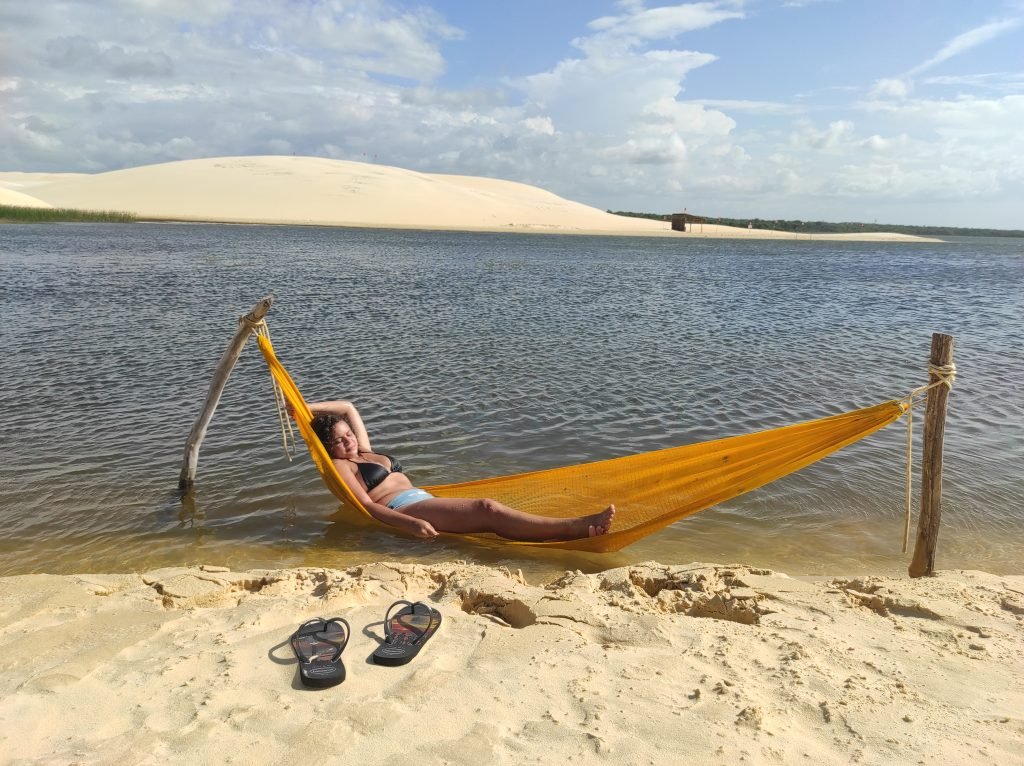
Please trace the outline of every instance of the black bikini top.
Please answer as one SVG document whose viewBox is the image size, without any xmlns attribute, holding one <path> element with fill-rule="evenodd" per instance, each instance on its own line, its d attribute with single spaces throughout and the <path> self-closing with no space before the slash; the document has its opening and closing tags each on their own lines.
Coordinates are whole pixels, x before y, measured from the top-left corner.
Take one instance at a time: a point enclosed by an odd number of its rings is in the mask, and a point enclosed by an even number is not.
<svg viewBox="0 0 1024 766">
<path fill-rule="evenodd" d="M 377 486 L 383 482 L 391 473 L 402 473 L 404 470 L 400 462 L 392 456 L 381 453 L 383 456 L 388 458 L 391 464 L 390 470 L 375 462 L 362 462 L 356 463 L 357 469 L 366 486 L 368 491 L 371 491 Z"/>
</svg>

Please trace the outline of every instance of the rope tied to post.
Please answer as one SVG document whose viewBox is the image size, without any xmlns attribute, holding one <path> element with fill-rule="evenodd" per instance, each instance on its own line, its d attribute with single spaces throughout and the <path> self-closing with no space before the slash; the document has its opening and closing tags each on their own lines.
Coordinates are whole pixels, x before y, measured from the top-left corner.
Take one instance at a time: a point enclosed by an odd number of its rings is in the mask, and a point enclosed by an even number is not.
<svg viewBox="0 0 1024 766">
<path fill-rule="evenodd" d="M 924 396 L 932 389 L 944 385 L 951 392 L 957 371 L 954 362 L 946 365 L 938 365 L 928 362 L 928 373 L 936 379 L 923 386 L 914 389 L 904 398 L 900 402 L 904 405 L 907 417 L 906 462 L 905 522 L 902 546 L 902 553 L 906 553 L 908 549 L 909 537 L 912 513 L 912 445 L 913 423 L 913 408 L 922 401 Z"/>
<path fill-rule="evenodd" d="M 282 444 L 285 455 L 291 463 L 297 453 L 296 440 L 290 418 L 287 413 L 287 401 L 284 393 L 277 381 L 271 373 L 271 379 L 274 392 L 274 397 L 282 438 Z M 251 320 L 247 317 L 241 317 L 238 322 L 248 325 L 256 335 L 264 337 L 267 341 L 271 341 L 268 325 L 264 318 L 257 321 Z"/>
</svg>

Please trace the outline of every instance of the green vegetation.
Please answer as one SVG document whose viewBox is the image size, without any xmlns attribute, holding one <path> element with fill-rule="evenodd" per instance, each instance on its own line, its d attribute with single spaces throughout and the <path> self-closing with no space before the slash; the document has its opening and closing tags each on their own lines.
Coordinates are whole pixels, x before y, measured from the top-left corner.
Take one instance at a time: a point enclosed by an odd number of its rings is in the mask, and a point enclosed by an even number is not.
<svg viewBox="0 0 1024 766">
<path fill-rule="evenodd" d="M 671 214 L 660 214 L 624 211 L 616 211 L 608 210 L 605 212 L 615 215 L 627 217 L 642 218 L 661 221 L 671 221 Z"/>
<path fill-rule="evenodd" d="M 691 220 L 695 223 L 703 222 L 745 228 L 751 223 L 753 228 L 808 233 L 855 233 L 875 231 L 881 231 L 923 236 L 974 236 L 997 237 L 1024 237 L 1024 230 L 1011 230 L 972 228 L 964 228 L 945 226 L 921 226 L 852 222 L 838 222 L 787 220 L 770 220 L 755 218 L 732 218 L 691 215 Z M 658 214 L 607 210 L 616 215 L 665 221 L 671 221 L 671 214 Z"/>
<path fill-rule="evenodd" d="M 60 208 L 33 208 L 4 205 L 0 205 L 0 222 L 38 223 L 49 222 L 86 222 L 131 223 L 137 220 L 135 215 L 130 213 L 110 211 L 94 211 Z"/>
</svg>

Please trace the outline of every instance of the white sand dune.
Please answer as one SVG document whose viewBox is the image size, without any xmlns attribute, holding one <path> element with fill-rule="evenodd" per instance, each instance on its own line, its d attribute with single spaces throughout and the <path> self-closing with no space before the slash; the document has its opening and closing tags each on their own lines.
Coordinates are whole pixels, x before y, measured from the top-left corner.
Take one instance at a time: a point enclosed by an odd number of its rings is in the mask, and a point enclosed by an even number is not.
<svg viewBox="0 0 1024 766">
<path fill-rule="evenodd" d="M 6 205 L 15 207 L 36 208 L 51 208 L 51 205 L 30 195 L 17 190 L 0 186 L 0 205 Z"/>
<path fill-rule="evenodd" d="M 219 567 L 165 569 L 144 575 L 30 576 L 0 578 L 0 749 L 5 763 L 426 763 L 472 764 L 571 763 L 808 763 L 812 764 L 1021 763 L 1024 740 L 1024 578 L 957 571 L 915 581 L 881 578 L 843 578 L 811 583 L 744 566 L 646 564 L 589 575 L 571 573 L 541 588 L 506 570 L 460 564 L 414 565 L 377 563 L 347 570 L 304 569 L 234 573 Z M 343 655 L 348 677 L 339 687 L 315 691 L 302 688 L 287 637 L 302 621 L 317 616 L 345 616 L 354 633 Z M 441 628 L 411 665 L 376 667 L 369 659 L 382 637 L 381 621 L 388 604 L 399 598 L 431 601 L 444 615 Z"/>
<path fill-rule="evenodd" d="M 808 239 L 807 235 L 707 225 L 692 233 L 673 232 L 666 222 L 612 215 L 526 184 L 487 178 L 424 173 L 388 166 L 311 157 L 259 156 L 187 160 L 90 175 L 0 174 L 0 185 L 20 184 L 19 190 L 31 189 L 30 194 L 56 207 L 129 212 L 148 219 L 429 229 L 577 233 L 643 236 Z M 903 235 L 870 233 L 835 237 L 815 234 L 813 239 L 921 240 Z"/>
<path fill-rule="evenodd" d="M 90 174 L 74 173 L 43 173 L 7 171 L 0 171 L 0 188 L 7 188 L 22 191 L 33 187 L 60 181 L 66 181 L 78 178 L 88 178 Z"/>
<path fill-rule="evenodd" d="M 660 222 L 621 218 L 562 198 L 538 188 L 506 181 L 426 174 L 387 166 L 310 157 L 240 157 L 174 162 L 52 182 L 33 189 L 33 194 L 55 206 L 126 211 L 149 218 L 204 221 L 284 223 L 446 229 L 521 229 L 598 230 L 615 232 L 664 231 L 669 225 Z"/>
</svg>

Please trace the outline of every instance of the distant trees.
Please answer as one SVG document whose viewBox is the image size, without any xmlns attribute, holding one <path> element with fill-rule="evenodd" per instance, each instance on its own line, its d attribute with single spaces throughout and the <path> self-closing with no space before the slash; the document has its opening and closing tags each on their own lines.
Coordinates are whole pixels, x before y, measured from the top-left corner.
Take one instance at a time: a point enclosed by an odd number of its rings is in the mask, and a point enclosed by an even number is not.
<svg viewBox="0 0 1024 766">
<path fill-rule="evenodd" d="M 1012 230 L 939 226 L 918 226 L 853 222 L 835 222 L 794 220 L 703 216 L 705 223 L 747 228 L 750 223 L 754 229 L 768 229 L 806 233 L 861 233 L 867 231 L 882 231 L 925 236 L 979 236 L 1002 237 L 1024 237 L 1024 230 Z M 606 210 L 611 214 L 623 216 L 656 220 L 669 222 L 672 214 L 663 214 Z"/>
</svg>

